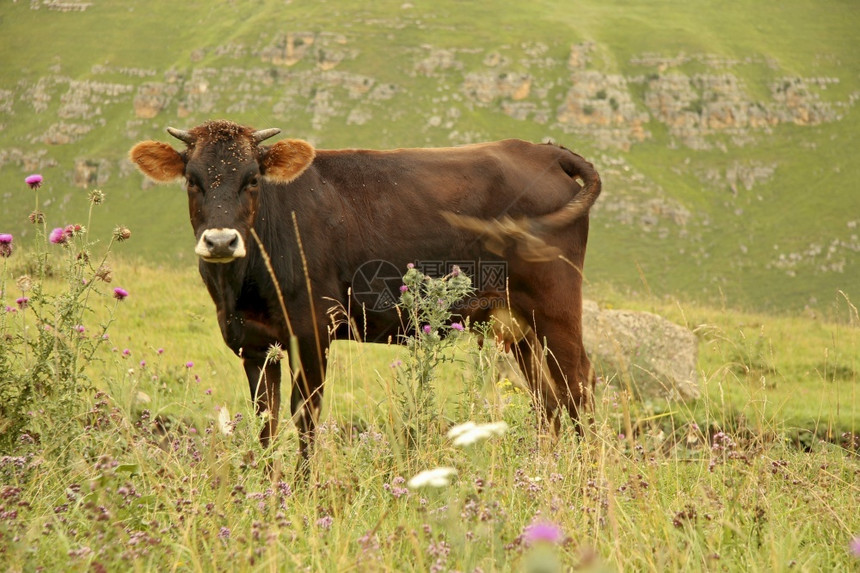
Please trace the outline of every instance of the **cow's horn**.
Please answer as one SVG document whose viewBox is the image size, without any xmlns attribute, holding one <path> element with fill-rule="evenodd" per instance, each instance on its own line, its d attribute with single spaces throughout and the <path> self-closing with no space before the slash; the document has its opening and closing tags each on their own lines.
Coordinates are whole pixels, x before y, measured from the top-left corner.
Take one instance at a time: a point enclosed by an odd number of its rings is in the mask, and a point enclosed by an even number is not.
<svg viewBox="0 0 860 573">
<path fill-rule="evenodd" d="M 277 128 L 271 128 L 269 129 L 259 130 L 253 133 L 252 138 L 255 143 L 259 143 L 280 133 L 282 131 Z"/>
<path fill-rule="evenodd" d="M 194 137 L 187 131 L 176 129 L 171 127 L 167 127 L 167 132 L 174 137 L 190 145 L 194 142 Z"/>
</svg>

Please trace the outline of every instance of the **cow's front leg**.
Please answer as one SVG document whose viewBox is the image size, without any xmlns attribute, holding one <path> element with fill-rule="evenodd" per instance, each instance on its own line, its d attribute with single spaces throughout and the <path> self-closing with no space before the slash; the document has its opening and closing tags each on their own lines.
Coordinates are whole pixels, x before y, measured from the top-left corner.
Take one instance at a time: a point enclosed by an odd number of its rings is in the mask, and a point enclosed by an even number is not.
<svg viewBox="0 0 860 573">
<path fill-rule="evenodd" d="M 260 434 L 261 445 L 265 448 L 269 447 L 277 432 L 280 397 L 281 369 L 279 362 L 266 362 L 264 357 L 244 357 L 244 367 L 249 383 L 251 396 L 254 401 L 257 415 L 263 418 L 264 424 Z"/>
<path fill-rule="evenodd" d="M 314 341 L 299 343 L 301 367 L 294 380 L 291 398 L 291 412 L 299 434 L 299 458 L 297 464 L 296 473 L 300 478 L 305 479 L 309 476 L 310 466 L 310 459 L 313 449 L 316 427 L 320 413 L 323 395 L 326 365 L 325 358 L 318 355 Z"/>
</svg>

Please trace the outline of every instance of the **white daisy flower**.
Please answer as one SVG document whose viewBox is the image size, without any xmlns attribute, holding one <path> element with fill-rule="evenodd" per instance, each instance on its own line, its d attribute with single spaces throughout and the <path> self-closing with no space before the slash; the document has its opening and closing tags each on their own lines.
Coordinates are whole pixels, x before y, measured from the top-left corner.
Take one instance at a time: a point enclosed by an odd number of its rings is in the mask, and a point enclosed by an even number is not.
<svg viewBox="0 0 860 573">
<path fill-rule="evenodd" d="M 231 422 L 231 417 L 228 409 L 226 405 L 220 407 L 218 415 L 218 425 L 220 430 L 222 434 L 227 435 L 231 435 L 233 432 L 233 426 Z"/>
<path fill-rule="evenodd" d="M 453 444 L 457 446 L 468 446 L 487 439 L 494 436 L 501 436 L 507 431 L 508 426 L 504 421 L 492 423 L 480 424 L 476 424 L 470 421 L 453 427 L 449 430 L 447 436 L 453 440 Z"/>
<path fill-rule="evenodd" d="M 440 467 L 420 472 L 410 479 L 407 483 L 408 487 L 412 489 L 418 489 L 424 487 L 433 487 L 440 488 L 448 486 L 452 477 L 457 474 L 457 469 L 449 467 Z"/>
</svg>

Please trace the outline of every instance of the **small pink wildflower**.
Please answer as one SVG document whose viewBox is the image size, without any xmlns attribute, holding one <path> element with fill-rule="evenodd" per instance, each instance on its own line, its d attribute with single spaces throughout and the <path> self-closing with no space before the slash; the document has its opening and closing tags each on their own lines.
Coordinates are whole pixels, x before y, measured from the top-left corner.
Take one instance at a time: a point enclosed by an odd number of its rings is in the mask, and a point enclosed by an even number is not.
<svg viewBox="0 0 860 573">
<path fill-rule="evenodd" d="M 461 323 L 457 322 L 455 322 L 450 325 L 453 330 L 460 331 L 464 331 L 464 327 Z"/>
<path fill-rule="evenodd" d="M 4 233 L 0 235 L 0 257 L 6 258 L 12 255 L 13 249 L 13 235 Z"/>
<path fill-rule="evenodd" d="M 849 546 L 849 550 L 852 556 L 856 558 L 860 559 L 860 534 L 851 539 Z"/>
<path fill-rule="evenodd" d="M 43 181 L 43 177 L 39 174 L 32 174 L 25 178 L 26 183 L 30 188 L 34 190 L 38 189 L 41 185 Z"/>
<path fill-rule="evenodd" d="M 19 308 L 23 310 L 27 308 L 28 306 L 29 301 L 29 297 L 23 296 L 16 299 L 16 302 Z"/>
<path fill-rule="evenodd" d="M 399 288 L 400 292 L 403 293 L 407 292 L 409 289 L 407 285 L 401 285 Z"/>
<path fill-rule="evenodd" d="M 117 300 L 121 301 L 128 297 L 129 295 L 128 291 L 120 287 L 116 287 L 113 291 L 113 295 Z"/>
<path fill-rule="evenodd" d="M 193 367 L 194 365 L 195 364 L 191 361 L 187 361 L 189 362 L 186 362 L 185 367 L 189 369 Z"/>
<path fill-rule="evenodd" d="M 432 327 L 428 324 L 423 327 L 423 332 L 426 334 L 430 334 L 432 331 Z"/>
<path fill-rule="evenodd" d="M 529 545 L 542 542 L 552 544 L 560 543 L 563 539 L 563 534 L 560 528 L 555 524 L 547 522 L 538 522 L 529 525 L 525 529 L 523 535 L 525 542 Z"/>
<path fill-rule="evenodd" d="M 122 351 L 122 355 L 123 357 L 127 357 L 131 355 L 131 353 L 130 349 L 127 348 Z"/>
<path fill-rule="evenodd" d="M 49 237 L 50 242 L 54 244 L 62 244 L 66 243 L 67 239 L 67 235 L 65 229 L 59 227 L 55 228 L 50 232 Z"/>
</svg>

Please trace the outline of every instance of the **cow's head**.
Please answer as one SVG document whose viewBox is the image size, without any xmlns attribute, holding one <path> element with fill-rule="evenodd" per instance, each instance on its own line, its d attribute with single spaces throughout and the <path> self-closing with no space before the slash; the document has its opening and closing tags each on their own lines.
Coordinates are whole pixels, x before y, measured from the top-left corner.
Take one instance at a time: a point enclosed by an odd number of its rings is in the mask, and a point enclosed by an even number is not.
<svg viewBox="0 0 860 573">
<path fill-rule="evenodd" d="M 311 164 L 315 154 L 314 149 L 309 143 L 299 140 L 282 140 L 270 146 L 261 146 L 261 142 L 279 133 L 279 129 L 256 130 L 226 121 L 210 121 L 189 131 L 167 128 L 168 133 L 187 144 L 186 150 L 179 152 L 164 142 L 144 141 L 134 146 L 130 152 L 130 159 L 145 174 L 157 182 L 167 182 L 184 177 L 188 193 L 190 218 L 198 242 L 194 252 L 207 262 L 227 263 L 246 255 L 246 248 L 255 219 L 261 187 L 261 178 L 285 184 L 299 177 Z"/>
</svg>

